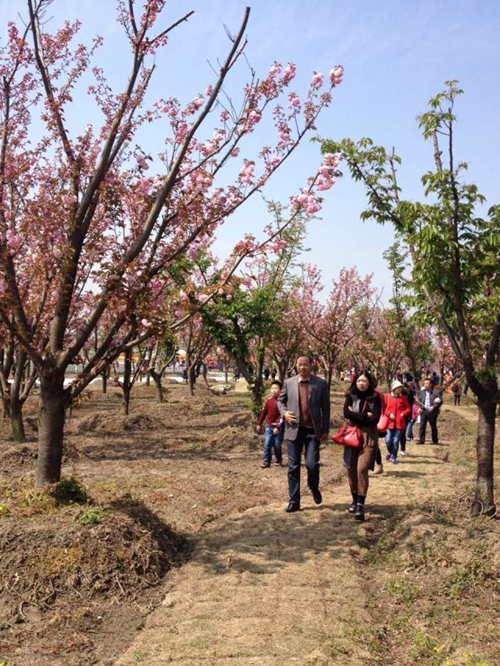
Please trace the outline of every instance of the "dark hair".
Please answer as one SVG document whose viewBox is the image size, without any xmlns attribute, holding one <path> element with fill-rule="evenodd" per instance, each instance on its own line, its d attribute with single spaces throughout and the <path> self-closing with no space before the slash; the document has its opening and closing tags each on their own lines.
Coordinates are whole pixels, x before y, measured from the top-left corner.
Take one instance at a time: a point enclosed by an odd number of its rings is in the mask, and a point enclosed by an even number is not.
<svg viewBox="0 0 500 666">
<path fill-rule="evenodd" d="M 299 353 L 296 358 L 296 361 L 297 363 L 300 358 L 308 358 L 312 366 L 313 362 L 313 358 L 312 355 L 308 352 L 306 353 Z"/>
<path fill-rule="evenodd" d="M 282 387 L 282 383 L 278 380 L 274 380 L 271 385 L 271 386 L 276 385 L 278 385 L 281 389 Z"/>
<path fill-rule="evenodd" d="M 369 370 L 363 370 L 355 375 L 354 379 L 349 387 L 346 392 L 346 396 L 359 395 L 360 392 L 356 385 L 358 380 L 360 376 L 366 376 L 369 381 L 369 386 L 367 392 L 368 396 L 375 394 L 376 381 L 374 377 Z"/>
</svg>

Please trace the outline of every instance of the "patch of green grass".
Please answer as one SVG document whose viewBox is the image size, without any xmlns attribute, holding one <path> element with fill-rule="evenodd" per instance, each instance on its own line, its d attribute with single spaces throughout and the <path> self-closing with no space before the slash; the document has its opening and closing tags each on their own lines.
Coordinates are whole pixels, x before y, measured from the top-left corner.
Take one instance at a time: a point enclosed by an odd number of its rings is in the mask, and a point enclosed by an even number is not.
<svg viewBox="0 0 500 666">
<path fill-rule="evenodd" d="M 473 594 L 479 585 L 489 582 L 493 582 L 497 588 L 500 587 L 498 581 L 490 567 L 477 557 L 460 566 L 455 567 L 452 573 L 448 577 L 443 586 L 444 592 L 454 599 L 462 598 L 465 594 Z"/>
<path fill-rule="evenodd" d="M 449 647 L 445 643 L 440 643 L 420 630 L 414 637 L 410 648 L 408 654 L 413 664 L 425 664 L 425 666 L 452 666 L 448 658 L 450 653 Z"/>
<path fill-rule="evenodd" d="M 493 666 L 491 662 L 489 662 L 485 659 L 475 653 L 471 653 L 467 651 L 463 653 L 465 666 Z"/>
<path fill-rule="evenodd" d="M 396 597 L 406 605 L 412 604 L 418 596 L 418 588 L 413 584 L 404 579 L 395 579 L 389 581 L 385 586 L 388 593 L 392 596 Z"/>
<path fill-rule="evenodd" d="M 90 527 L 99 524 L 102 520 L 106 512 L 100 507 L 93 507 L 88 509 L 80 516 L 79 521 L 81 525 L 85 527 Z"/>
</svg>

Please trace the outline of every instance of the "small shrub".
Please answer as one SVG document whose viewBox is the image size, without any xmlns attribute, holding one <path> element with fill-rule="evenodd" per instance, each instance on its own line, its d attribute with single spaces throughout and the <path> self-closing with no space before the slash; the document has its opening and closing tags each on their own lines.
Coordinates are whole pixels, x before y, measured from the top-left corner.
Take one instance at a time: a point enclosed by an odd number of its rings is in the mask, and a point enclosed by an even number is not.
<svg viewBox="0 0 500 666">
<path fill-rule="evenodd" d="M 104 510 L 99 507 L 95 507 L 87 509 L 80 517 L 79 521 L 82 526 L 87 527 L 99 524 L 102 520 L 105 514 Z"/>
<path fill-rule="evenodd" d="M 87 494 L 76 478 L 72 477 L 67 479 L 63 478 L 60 482 L 54 485 L 49 492 L 55 500 L 58 505 L 63 505 L 75 503 L 86 503 L 89 499 Z"/>
</svg>

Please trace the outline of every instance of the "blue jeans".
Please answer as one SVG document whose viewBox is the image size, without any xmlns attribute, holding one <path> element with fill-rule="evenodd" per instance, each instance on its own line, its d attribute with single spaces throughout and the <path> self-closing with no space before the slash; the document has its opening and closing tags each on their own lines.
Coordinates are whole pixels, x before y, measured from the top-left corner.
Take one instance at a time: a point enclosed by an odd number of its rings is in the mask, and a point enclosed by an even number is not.
<svg viewBox="0 0 500 666">
<path fill-rule="evenodd" d="M 407 439 L 413 439 L 414 436 L 413 431 L 413 426 L 415 423 L 416 419 L 411 419 L 408 423 L 407 425 L 406 434 Z"/>
<path fill-rule="evenodd" d="M 314 431 L 302 428 L 299 428 L 296 440 L 288 440 L 288 476 L 289 494 L 290 502 L 300 507 L 300 481 L 301 459 L 302 453 L 304 450 L 307 472 L 307 479 L 308 487 L 313 491 L 319 489 L 319 476 L 320 442 L 316 439 Z"/>
<path fill-rule="evenodd" d="M 402 430 L 394 428 L 387 431 L 386 438 L 386 443 L 387 449 L 389 454 L 395 458 L 397 458 L 399 442 L 401 437 Z"/>
<path fill-rule="evenodd" d="M 279 434 L 275 435 L 273 434 L 274 428 L 273 426 L 265 426 L 265 435 L 263 457 L 264 463 L 270 464 L 271 462 L 273 447 L 275 453 L 276 461 L 280 463 L 282 462 L 282 450 L 283 430 L 282 426 L 279 430 Z"/>
</svg>

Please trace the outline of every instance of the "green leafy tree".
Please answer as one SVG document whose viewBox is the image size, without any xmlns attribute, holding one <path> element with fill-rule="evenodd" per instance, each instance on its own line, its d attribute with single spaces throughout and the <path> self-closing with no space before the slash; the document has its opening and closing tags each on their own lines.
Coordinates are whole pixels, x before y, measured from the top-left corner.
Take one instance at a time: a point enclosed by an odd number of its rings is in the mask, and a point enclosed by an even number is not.
<svg viewBox="0 0 500 666">
<path fill-rule="evenodd" d="M 402 198 L 396 171 L 401 161 L 393 150 L 388 151 L 366 138 L 356 143 L 349 139 L 339 142 L 323 140 L 322 151 L 326 153 L 341 153 L 353 178 L 364 183 L 369 207 L 362 214 L 363 219 L 393 225 L 398 243 L 408 256 L 413 305 L 446 333 L 457 359 L 462 365 L 470 388 L 477 398 L 478 414 L 477 449 L 477 474 L 473 514 L 494 513 L 494 456 L 495 422 L 499 393 L 497 376 L 500 335 L 500 205 L 491 206 L 484 217 L 478 210 L 486 200 L 476 185 L 465 182 L 464 175 L 468 164 L 456 162 L 454 102 L 462 93 L 456 81 L 448 81 L 444 91 L 430 100 L 429 110 L 417 118 L 424 138 L 432 143 L 434 167 L 422 177 L 424 196 L 420 202 Z"/>
<path fill-rule="evenodd" d="M 254 411 L 258 412 L 261 408 L 264 389 L 263 372 L 265 362 L 274 349 L 278 349 L 286 334 L 286 324 L 290 315 L 288 295 L 294 290 L 298 278 L 295 274 L 296 260 L 304 250 L 303 242 L 307 222 L 312 219 L 311 215 L 299 212 L 293 214 L 289 221 L 285 223 L 287 208 L 270 200 L 267 204 L 272 221 L 267 230 L 274 241 L 267 251 L 272 253 L 253 259 L 244 269 L 244 277 L 233 277 L 231 283 L 233 288 L 229 296 L 225 294 L 217 297 L 203 308 L 202 317 L 217 344 L 222 345 L 233 359 L 241 374 L 247 381 L 250 388 Z"/>
<path fill-rule="evenodd" d="M 412 307 L 413 300 L 410 288 L 411 284 L 405 276 L 406 261 L 405 256 L 400 250 L 399 243 L 394 243 L 384 255 L 389 265 L 393 278 L 393 293 L 390 302 L 392 306 L 391 316 L 396 336 L 403 345 L 407 363 L 418 387 L 420 383 L 421 368 L 426 367 L 434 360 L 435 352 L 433 348 L 430 330 L 427 320 L 427 316 L 422 317 L 420 312 Z"/>
</svg>

